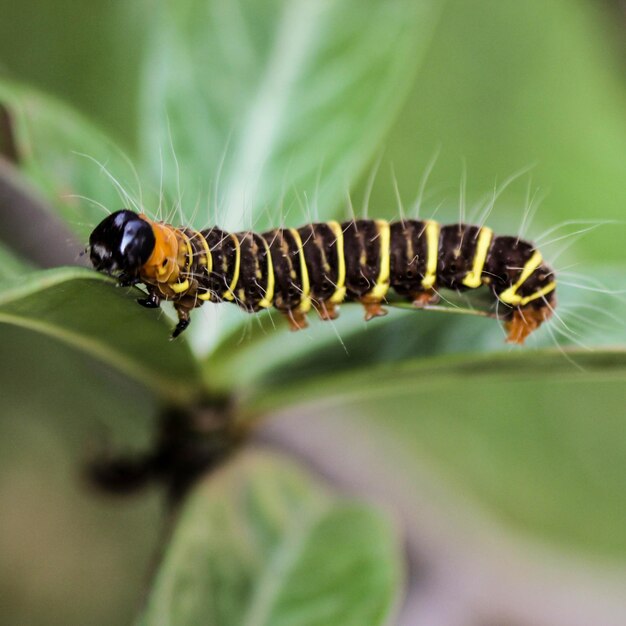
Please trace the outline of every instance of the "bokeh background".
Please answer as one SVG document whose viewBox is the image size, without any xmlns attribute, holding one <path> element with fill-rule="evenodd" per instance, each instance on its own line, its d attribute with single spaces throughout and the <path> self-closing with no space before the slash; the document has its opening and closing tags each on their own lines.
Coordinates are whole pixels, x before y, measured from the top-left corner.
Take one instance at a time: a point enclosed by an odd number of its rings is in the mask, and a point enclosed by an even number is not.
<svg viewBox="0 0 626 626">
<path fill-rule="evenodd" d="M 508 391 L 520 402 L 519 420 L 496 422 L 499 394 L 508 393 L 497 382 L 477 389 L 424 388 L 429 421 L 403 421 L 394 436 L 432 443 L 429 450 L 419 449 L 416 475 L 404 468 L 392 438 L 384 439 L 377 428 L 355 428 L 353 418 L 373 412 L 365 400 L 337 413 L 280 414 L 261 436 L 296 453 L 342 489 L 391 505 L 407 505 L 402 514 L 411 520 L 409 600 L 402 617 L 405 624 L 566 624 L 574 611 L 580 623 L 620 623 L 620 592 L 626 552 L 626 448 L 626 390 L 622 381 L 600 382 L 584 408 L 570 405 L 568 383 L 533 385 Z M 600 226 L 577 241 L 558 261 L 615 286 L 625 267 L 626 147 L 626 11 L 619 0 L 447 0 L 443 5 L 415 75 L 409 71 L 406 99 L 377 148 L 382 165 L 370 201 L 370 214 L 391 217 L 398 213 L 390 167 L 403 195 L 414 197 L 426 166 L 438 150 L 439 156 L 428 185 L 430 211 L 442 203 L 438 219 L 454 221 L 463 162 L 467 170 L 467 195 L 475 201 L 516 171 L 534 166 L 504 194 L 490 221 L 496 228 L 517 232 L 530 185 L 543 199 L 530 233 L 536 236 L 564 220 L 581 220 Z M 93 494 L 81 480 L 80 469 L 91 448 L 105 438 L 115 447 L 132 450 L 149 442 L 156 407 L 152 395 L 118 374 L 41 335 L 0 324 L 0 623 L 10 625 L 128 624 L 138 605 L 161 530 L 161 498 L 154 490 L 123 500 Z M 0 0 L 0 73 L 49 93 L 77 108 L 133 155 L 139 148 L 140 72 L 149 37 L 154 1 Z M 616 319 L 600 319 L 592 309 L 584 312 L 591 323 L 601 321 L 600 337 L 606 345 L 624 344 L 623 303 L 615 295 L 596 293 L 587 304 L 615 310 Z M 458 351 L 470 350 L 480 327 L 427 317 L 422 333 L 442 336 Z M 367 343 L 362 362 L 372 359 L 368 349 L 402 351 L 402 343 L 373 335 Z M 454 517 L 466 506 L 474 511 L 460 527 L 440 522 L 449 510 Z M 356 198 L 362 198 L 367 171 L 351 184 Z M 430 353 L 450 351 L 435 341 Z M 319 359 L 301 369 L 314 371 Z M 352 461 L 340 462 L 348 448 Z M 267 16 L 277 7 L 267 2 Z"/>
</svg>

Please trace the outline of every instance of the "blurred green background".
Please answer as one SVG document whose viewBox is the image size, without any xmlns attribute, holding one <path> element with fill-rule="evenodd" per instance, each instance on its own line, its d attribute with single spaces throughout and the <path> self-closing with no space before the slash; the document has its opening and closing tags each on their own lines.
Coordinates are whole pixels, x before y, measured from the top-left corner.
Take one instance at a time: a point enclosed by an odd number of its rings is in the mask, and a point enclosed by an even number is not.
<svg viewBox="0 0 626 626">
<path fill-rule="evenodd" d="M 419 178 L 439 145 L 442 151 L 428 188 L 447 191 L 451 203 L 456 197 L 463 159 L 468 165 L 468 197 L 488 194 L 496 179 L 501 181 L 525 166 L 534 165 L 533 182 L 547 195 L 539 212 L 537 233 L 565 219 L 623 219 L 626 196 L 624 152 L 626 135 L 624 67 L 624 13 L 618 1 L 532 1 L 447 0 L 442 17 L 405 106 L 381 147 L 386 162 L 393 163 L 401 190 L 408 202 L 416 192 Z M 88 10 L 71 0 L 53 2 L 3 3 L 0 31 L 0 60 L 6 74 L 39 87 L 70 102 L 99 125 L 132 154 L 137 149 L 139 70 L 154 1 L 136 0 L 129 2 L 90 1 Z M 596 260 L 595 252 L 601 244 L 604 260 L 623 260 L 623 229 L 608 228 L 580 242 L 576 251 Z M 370 205 L 379 213 L 396 215 L 390 176 L 383 172 Z M 525 181 L 521 182 L 514 201 L 525 198 Z M 508 215 L 501 221 L 514 231 L 517 225 Z M 519 205 L 510 208 L 517 218 Z"/>
<path fill-rule="evenodd" d="M 393 217 L 398 212 L 389 168 L 392 164 L 407 205 L 416 193 L 421 175 L 438 147 L 442 148 L 427 189 L 430 208 L 443 203 L 438 219 L 454 221 L 463 161 L 467 166 L 468 198 L 475 202 L 498 182 L 532 163 L 532 188 L 545 195 L 530 233 L 536 236 L 563 220 L 618 221 L 589 233 L 557 261 L 561 267 L 576 264 L 575 271 L 584 273 L 589 266 L 623 276 L 626 194 L 626 96 L 625 14 L 621 2 L 586 0 L 448 0 L 402 107 L 379 148 L 383 164 L 370 201 L 370 215 Z M 0 420 L 0 623 L 10 625 L 128 624 L 139 601 L 160 528 L 161 512 L 158 495 L 152 492 L 117 502 L 94 494 L 81 483 L 79 470 L 90 447 L 105 439 L 127 450 L 146 445 L 156 410 L 154 397 L 112 371 L 44 337 L 2 325 L 0 375 L 3 404 Z M 118 1 L 32 0 L 22 3 L 0 0 L 0 70 L 4 75 L 46 91 L 75 106 L 134 156 L 141 146 L 138 131 L 140 70 L 155 2 L 147 0 Z M 433 420 L 421 424 L 401 423 L 398 436 L 437 442 L 440 449 L 425 451 L 455 466 L 468 438 L 467 457 L 452 473 L 454 482 L 473 466 L 478 493 L 517 529 L 526 525 L 504 495 L 502 475 L 494 476 L 484 458 L 486 440 L 507 442 L 497 449 L 503 466 L 520 454 L 508 478 L 523 491 L 542 475 L 514 474 L 527 458 L 549 459 L 553 450 L 507 448 L 511 441 L 549 438 L 559 459 L 559 446 L 575 450 L 559 468 L 576 472 L 577 460 L 584 459 L 597 479 L 586 487 L 604 501 L 610 517 L 588 521 L 603 536 L 595 545 L 591 536 L 552 522 L 552 515 L 526 508 L 533 531 L 557 544 L 582 546 L 596 558 L 623 566 L 625 547 L 618 520 L 624 516 L 625 470 L 622 443 L 626 437 L 623 378 L 591 397 L 588 410 L 598 429 L 575 425 L 570 443 L 559 434 L 567 422 L 567 405 L 550 404 L 556 425 L 531 422 L 526 432 L 507 429 L 481 437 L 497 407 L 485 411 L 485 420 L 467 415 L 457 406 L 458 423 Z M 521 177 L 503 197 L 490 220 L 494 227 L 516 233 L 526 198 L 528 177 Z M 524 393 L 553 399 L 569 393 L 566 383 L 560 390 L 531 387 Z M 597 436 L 580 454 L 581 434 L 588 431 Z M 623 329 L 610 322 L 615 343 L 623 343 Z M 363 195 L 366 173 L 354 186 L 357 199 Z M 456 332 L 446 319 L 432 332 Z M 498 392 L 497 385 L 481 390 L 492 398 Z M 605 446 L 609 451 L 605 465 L 597 463 Z M 573 499 L 572 516 L 586 501 Z M 355 405 L 345 413 L 368 411 Z M 443 403 L 448 390 L 443 387 L 438 395 Z M 618 321 L 624 317 L 618 301 Z M 556 475 L 554 489 L 562 488 Z"/>
</svg>

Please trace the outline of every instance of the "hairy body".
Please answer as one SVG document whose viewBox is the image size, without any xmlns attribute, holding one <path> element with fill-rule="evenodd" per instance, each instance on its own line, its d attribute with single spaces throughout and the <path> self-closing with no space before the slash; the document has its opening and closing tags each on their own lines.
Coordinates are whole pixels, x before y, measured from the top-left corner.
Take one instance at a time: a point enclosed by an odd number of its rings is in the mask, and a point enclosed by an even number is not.
<svg viewBox="0 0 626 626">
<path fill-rule="evenodd" d="M 463 291 L 488 285 L 501 307 L 500 316 L 506 323 L 509 342 L 520 343 L 544 321 L 549 318 L 556 303 L 554 274 L 532 243 L 512 236 L 496 236 L 489 227 L 464 224 L 441 225 L 433 220 L 405 220 L 392 222 L 366 219 L 308 224 L 299 228 L 279 228 L 260 234 L 250 232 L 228 233 L 216 227 L 200 231 L 176 227 L 127 210 L 111 214 L 97 226 L 90 238 L 90 255 L 95 268 L 117 276 L 123 284 L 144 283 L 149 296 L 139 301 L 144 306 L 159 307 L 161 300 L 172 301 L 180 319 L 173 336 L 180 334 L 189 324 L 191 311 L 207 302 L 232 302 L 252 313 L 272 306 L 284 314 L 295 331 L 307 326 L 306 316 L 314 308 L 322 319 L 333 319 L 338 315 L 337 306 L 345 301 L 358 301 L 365 307 L 366 320 L 386 314 L 382 306 L 390 289 L 420 307 L 437 301 L 439 288 Z"/>
</svg>

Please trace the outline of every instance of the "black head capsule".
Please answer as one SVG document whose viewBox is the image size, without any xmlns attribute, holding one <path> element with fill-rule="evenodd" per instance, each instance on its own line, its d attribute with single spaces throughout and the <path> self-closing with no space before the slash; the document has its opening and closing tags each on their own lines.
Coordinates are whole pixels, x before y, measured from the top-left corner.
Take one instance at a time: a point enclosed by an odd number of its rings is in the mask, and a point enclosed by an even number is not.
<svg viewBox="0 0 626 626">
<path fill-rule="evenodd" d="M 111 214 L 96 227 L 90 236 L 89 243 L 90 258 L 93 265 L 96 270 L 112 275 L 136 276 L 139 270 L 149 259 L 155 247 L 155 238 L 151 225 L 132 211 L 124 209 Z"/>
</svg>

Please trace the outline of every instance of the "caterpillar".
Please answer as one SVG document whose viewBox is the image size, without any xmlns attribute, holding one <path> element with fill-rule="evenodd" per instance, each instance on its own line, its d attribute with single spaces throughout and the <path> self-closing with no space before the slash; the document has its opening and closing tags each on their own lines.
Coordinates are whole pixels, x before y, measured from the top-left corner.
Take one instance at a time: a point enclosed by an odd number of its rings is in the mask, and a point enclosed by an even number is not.
<svg viewBox="0 0 626 626">
<path fill-rule="evenodd" d="M 158 308 L 163 300 L 172 301 L 178 316 L 172 339 L 189 327 L 191 311 L 207 302 L 233 302 L 251 313 L 274 307 L 286 317 L 292 330 L 298 330 L 307 326 L 306 316 L 313 307 L 324 321 L 338 317 L 338 305 L 345 301 L 358 301 L 364 306 L 366 320 L 387 314 L 383 306 L 390 289 L 419 308 L 436 303 L 441 288 L 463 291 L 488 285 L 497 303 L 503 305 L 500 317 L 504 322 L 509 342 L 520 344 L 551 315 L 556 305 L 556 282 L 554 273 L 532 243 L 514 236 L 497 236 L 490 228 L 462 223 L 442 225 L 433 220 L 404 220 L 389 222 L 384 220 L 356 219 L 345 222 L 310 223 L 299 228 L 279 228 L 260 234 L 252 232 L 228 233 L 216 227 L 201 231 L 173 226 L 124 208 L 108 216 L 93 231 L 89 240 L 90 259 L 95 269 L 116 277 L 121 285 L 145 284 L 148 296 L 137 301 L 147 308 Z"/>
</svg>

